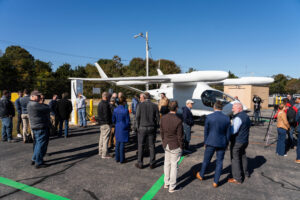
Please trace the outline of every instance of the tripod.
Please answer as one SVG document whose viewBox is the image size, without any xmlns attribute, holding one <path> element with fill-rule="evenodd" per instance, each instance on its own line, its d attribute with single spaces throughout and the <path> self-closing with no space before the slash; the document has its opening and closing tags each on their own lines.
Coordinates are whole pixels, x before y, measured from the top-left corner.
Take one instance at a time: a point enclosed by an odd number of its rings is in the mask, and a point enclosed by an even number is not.
<svg viewBox="0 0 300 200">
<path fill-rule="evenodd" d="M 276 105 L 274 105 L 274 108 L 271 114 L 270 120 L 268 124 L 267 130 L 264 138 L 264 141 L 266 141 L 265 146 L 266 146 L 270 145 L 267 143 L 269 143 L 270 135 L 272 131 L 272 127 L 273 123 L 275 120 L 273 119 L 278 109 L 278 106 Z"/>
</svg>

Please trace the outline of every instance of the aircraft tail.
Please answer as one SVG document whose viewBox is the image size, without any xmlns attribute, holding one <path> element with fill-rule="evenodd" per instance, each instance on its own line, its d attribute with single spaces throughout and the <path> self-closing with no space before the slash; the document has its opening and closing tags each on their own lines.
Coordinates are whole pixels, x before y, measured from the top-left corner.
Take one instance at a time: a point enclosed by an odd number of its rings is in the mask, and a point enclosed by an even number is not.
<svg viewBox="0 0 300 200">
<path fill-rule="evenodd" d="M 102 79 L 103 78 L 108 78 L 108 77 L 98 63 L 95 63 L 95 65 Z M 124 85 L 125 86 L 118 86 L 121 87 L 137 92 L 142 93 L 143 91 L 136 88 Z M 116 85 L 116 82 L 114 81 L 109 81 L 109 83 L 111 83 L 115 85 Z"/>
<path fill-rule="evenodd" d="M 158 74 L 159 76 L 164 75 L 162 71 L 159 69 L 157 69 Z"/>
<path fill-rule="evenodd" d="M 95 63 L 95 65 L 102 79 L 103 78 L 108 78 L 108 77 L 98 63 Z"/>
</svg>

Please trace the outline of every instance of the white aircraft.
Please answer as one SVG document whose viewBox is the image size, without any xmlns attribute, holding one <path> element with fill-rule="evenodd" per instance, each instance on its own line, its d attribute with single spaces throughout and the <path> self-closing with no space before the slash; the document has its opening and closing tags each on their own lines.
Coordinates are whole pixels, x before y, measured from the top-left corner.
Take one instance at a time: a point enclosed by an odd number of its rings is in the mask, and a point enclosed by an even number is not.
<svg viewBox="0 0 300 200">
<path fill-rule="evenodd" d="M 140 85 L 161 83 L 161 87 L 157 89 L 149 90 L 148 91 L 154 99 L 159 100 L 161 93 L 165 93 L 168 98 L 171 99 L 177 100 L 179 105 L 179 112 L 181 112 L 181 108 L 184 106 L 187 99 L 192 99 L 194 103 L 192 111 L 193 115 L 201 117 L 209 114 L 213 112 L 213 106 L 216 101 L 220 100 L 224 103 L 223 112 L 228 115 L 231 114 L 232 103 L 239 101 L 220 91 L 210 87 L 209 85 L 217 84 L 228 85 L 243 85 L 247 84 L 258 85 L 264 85 L 272 83 L 275 79 L 266 77 L 246 77 L 234 79 L 225 79 L 229 76 L 228 72 L 220 71 L 194 71 L 190 73 L 176 74 L 172 74 L 164 75 L 158 68 L 158 76 L 124 77 L 115 77 L 109 78 L 101 68 L 98 63 L 94 63 L 101 77 L 102 78 L 68 78 L 72 80 L 95 81 L 107 82 L 138 92 L 145 92 L 128 85 Z M 244 105 L 244 110 L 248 110 L 247 109 Z"/>
</svg>

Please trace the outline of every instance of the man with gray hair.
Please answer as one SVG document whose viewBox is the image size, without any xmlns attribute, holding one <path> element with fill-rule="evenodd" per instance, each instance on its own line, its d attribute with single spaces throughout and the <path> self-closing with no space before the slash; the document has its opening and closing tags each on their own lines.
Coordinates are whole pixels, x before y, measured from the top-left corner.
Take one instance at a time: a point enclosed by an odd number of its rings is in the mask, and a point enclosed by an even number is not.
<svg viewBox="0 0 300 200">
<path fill-rule="evenodd" d="M 246 154 L 246 149 L 248 145 L 249 138 L 249 134 L 251 123 L 249 116 L 243 111 L 243 107 L 241 103 L 238 102 L 233 104 L 232 110 L 234 115 L 234 117 L 232 121 L 232 132 L 230 149 L 232 166 L 232 178 L 229 179 L 228 182 L 237 184 L 241 184 L 243 180 L 243 176 L 244 174 L 244 178 L 249 177 L 247 157 Z M 242 171 L 243 168 L 243 173 Z"/>
<path fill-rule="evenodd" d="M 112 119 L 112 115 L 107 92 L 103 92 L 102 95 L 102 99 L 98 105 L 98 115 L 100 127 L 100 131 L 99 148 L 99 155 L 103 158 L 101 159 L 111 158 L 111 157 L 108 153 L 108 145 L 109 137 L 111 130 Z"/>
<path fill-rule="evenodd" d="M 136 116 L 136 120 L 138 132 L 138 162 L 135 166 L 138 168 L 142 169 L 143 167 L 143 144 L 144 144 L 147 137 L 148 136 L 149 145 L 150 151 L 150 169 L 154 169 L 155 167 L 155 146 L 154 141 L 155 143 L 156 130 L 159 126 L 159 122 L 160 118 L 158 108 L 158 106 L 150 101 L 150 95 L 147 91 L 141 95 L 145 100 L 144 102 L 140 103 L 138 107 L 137 106 Z"/>
</svg>

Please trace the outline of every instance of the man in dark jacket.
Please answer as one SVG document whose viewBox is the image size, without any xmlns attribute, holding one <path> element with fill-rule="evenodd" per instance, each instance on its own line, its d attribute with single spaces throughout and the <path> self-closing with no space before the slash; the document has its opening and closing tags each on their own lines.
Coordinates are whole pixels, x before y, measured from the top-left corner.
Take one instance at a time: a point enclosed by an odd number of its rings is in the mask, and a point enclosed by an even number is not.
<svg viewBox="0 0 300 200">
<path fill-rule="evenodd" d="M 144 102 L 140 103 L 137 109 L 136 116 L 136 120 L 138 132 L 138 162 L 135 166 L 138 168 L 142 169 L 143 167 L 143 145 L 145 142 L 145 138 L 148 136 L 150 152 L 150 169 L 154 169 L 155 167 L 155 142 L 156 130 L 159 126 L 159 121 L 160 119 L 158 107 L 157 105 L 151 102 L 150 98 L 150 94 L 148 92 L 144 92 L 146 93 L 143 93 L 145 100 Z"/>
<path fill-rule="evenodd" d="M 68 100 L 68 93 L 63 93 L 62 95 L 62 99 L 61 99 L 57 102 L 56 111 L 58 117 L 59 123 L 59 131 L 58 136 L 60 137 L 62 136 L 62 132 L 63 124 L 65 124 L 64 135 L 65 139 L 66 138 L 68 137 L 69 121 L 70 115 L 73 109 L 71 101 Z"/>
<path fill-rule="evenodd" d="M 26 88 L 23 93 L 24 95 L 20 100 L 21 107 L 22 111 L 21 118 L 22 118 L 23 132 L 23 143 L 28 142 L 29 138 L 28 130 L 29 128 L 29 118 L 27 108 L 28 103 L 30 100 L 29 92 Z M 31 136 L 33 140 L 33 136 L 34 138 L 32 131 L 30 129 Z"/>
<path fill-rule="evenodd" d="M 98 115 L 100 127 L 100 131 L 99 148 L 99 154 L 103 159 L 110 158 L 112 157 L 108 154 L 108 142 L 111 129 L 112 119 L 112 115 L 110 106 L 108 98 L 108 94 L 107 92 L 103 92 L 101 101 L 98 105 Z"/>
<path fill-rule="evenodd" d="M 22 115 L 22 110 L 20 102 L 20 100 L 22 97 L 22 93 L 20 90 L 18 93 L 19 98 L 15 101 L 15 105 L 17 112 L 18 116 L 17 114 L 17 126 L 16 128 L 17 132 L 17 136 L 18 138 L 22 138 L 22 135 L 20 129 L 22 122 L 21 113 Z"/>
<path fill-rule="evenodd" d="M 49 102 L 50 112 L 51 128 L 51 132 L 50 134 L 52 135 L 56 135 L 57 133 L 57 127 L 59 122 L 57 114 L 57 96 L 58 95 L 54 94 L 51 101 Z"/>
<path fill-rule="evenodd" d="M 176 183 L 177 175 L 177 164 L 180 159 L 182 151 L 183 145 L 183 139 L 182 141 L 183 133 L 182 121 L 176 114 L 176 110 L 177 112 L 178 105 L 177 101 L 171 101 L 169 107 L 170 113 L 166 114 L 161 118 L 160 131 L 164 149 L 165 149 L 164 172 L 165 175 L 164 180 L 164 188 L 169 188 L 169 193 L 175 192 Z"/>
<path fill-rule="evenodd" d="M 47 150 L 48 140 L 49 135 L 50 115 L 50 109 L 48 105 L 43 104 L 39 103 L 41 94 L 37 91 L 33 91 L 31 94 L 31 99 L 28 104 L 27 107 L 29 118 L 31 128 L 34 135 L 34 139 L 35 143 L 34 148 L 34 152 L 32 158 L 32 164 L 35 164 L 35 167 L 38 168 L 47 167 L 47 166 L 44 162 L 43 157 L 44 157 Z"/>
<path fill-rule="evenodd" d="M 191 110 L 193 106 L 194 102 L 191 100 L 187 100 L 186 102 L 186 106 L 182 108 L 183 113 L 183 120 L 184 138 L 184 150 L 188 153 L 190 152 L 189 143 L 190 145 L 191 135 L 191 128 L 194 124 L 194 121 L 193 116 Z"/>
<path fill-rule="evenodd" d="M 215 151 L 217 157 L 216 162 L 216 166 L 214 178 L 213 187 L 218 187 L 218 182 L 221 175 L 223 164 L 224 154 L 225 156 L 225 150 L 228 144 L 230 137 L 231 132 L 230 123 L 230 118 L 222 113 L 222 101 L 217 101 L 214 105 L 214 113 L 207 115 L 205 122 L 204 139 L 205 146 L 205 150 L 204 157 L 200 173 L 198 171 L 196 174 L 196 179 L 203 180 L 206 169 Z"/>
<path fill-rule="evenodd" d="M 238 184 L 242 183 L 242 178 L 243 180 L 242 174 L 244 174 L 246 178 L 247 177 L 249 176 L 248 169 L 248 164 L 246 154 L 246 149 L 248 145 L 249 135 L 251 124 L 251 122 L 249 116 L 243 111 L 243 107 L 241 103 L 234 103 L 232 110 L 234 115 L 233 122 L 232 131 L 233 135 L 231 137 L 231 143 L 230 147 L 232 167 L 232 176 L 234 177 L 229 179 L 228 182 Z"/>
<path fill-rule="evenodd" d="M 14 142 L 13 138 L 12 137 L 13 122 L 13 118 L 15 115 L 15 110 L 13 104 L 10 100 L 9 98 L 10 94 L 6 89 L 5 91 L 4 89 L 2 98 L 0 100 L 0 116 L 2 123 L 2 141 Z"/>
</svg>

